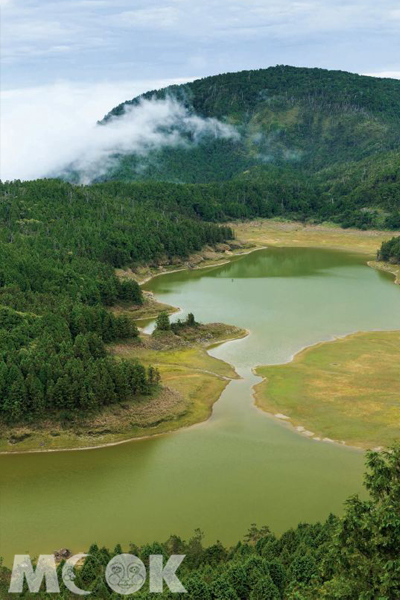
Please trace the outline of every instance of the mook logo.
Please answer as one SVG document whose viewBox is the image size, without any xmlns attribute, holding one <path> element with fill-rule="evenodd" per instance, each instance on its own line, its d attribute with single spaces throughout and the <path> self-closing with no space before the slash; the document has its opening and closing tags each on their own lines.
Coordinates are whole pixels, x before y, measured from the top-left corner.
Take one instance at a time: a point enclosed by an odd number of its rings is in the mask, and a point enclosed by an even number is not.
<svg viewBox="0 0 400 600">
<path fill-rule="evenodd" d="M 30 555 L 15 555 L 9 593 L 22 593 L 25 580 L 31 593 L 38 593 L 44 580 L 46 592 L 50 594 L 60 593 L 60 589 L 55 558 L 53 555 L 40 555 L 34 570 Z M 107 565 L 105 572 L 105 578 L 109 587 L 118 594 L 124 595 L 133 594 L 142 588 L 147 578 L 147 571 L 143 562 L 137 557 L 131 554 L 121 554 L 112 558 Z M 162 593 L 164 581 L 171 593 L 186 593 L 187 591 L 182 584 L 176 574 L 176 572 L 186 555 L 171 555 L 164 567 L 164 555 L 149 555 L 149 592 L 154 593 Z M 62 580 L 67 589 L 77 595 L 85 596 L 92 593 L 78 587 L 75 583 L 75 577 L 74 568 L 78 562 L 90 555 L 81 553 L 70 557 L 65 563 L 61 571 Z"/>
</svg>

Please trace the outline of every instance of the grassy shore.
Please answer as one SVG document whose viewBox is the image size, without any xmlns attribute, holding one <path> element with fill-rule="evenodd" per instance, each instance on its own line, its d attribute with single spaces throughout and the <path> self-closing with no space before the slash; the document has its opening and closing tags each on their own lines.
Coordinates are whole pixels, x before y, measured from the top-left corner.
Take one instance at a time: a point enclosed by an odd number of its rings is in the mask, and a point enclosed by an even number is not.
<svg viewBox="0 0 400 600">
<path fill-rule="evenodd" d="M 397 414 L 400 404 L 396 399 L 400 392 L 396 370 L 400 360 L 400 332 L 373 332 L 353 335 L 341 340 L 320 344 L 299 353 L 291 363 L 275 366 L 262 366 L 257 368 L 256 373 L 266 379 L 255 387 L 255 400 L 258 407 L 293 425 L 301 433 L 315 439 L 333 440 L 364 448 L 391 444 L 395 440 L 400 438 L 400 419 Z M 363 231 L 352 229 L 344 229 L 330 224 L 318 225 L 303 225 L 298 223 L 270 220 L 258 220 L 235 225 L 237 236 L 246 243 L 262 246 L 331 248 L 370 255 L 375 255 L 382 242 L 398 234 L 385 231 Z M 396 283 L 400 283 L 400 266 L 369 260 L 369 266 L 394 274 Z"/>
<path fill-rule="evenodd" d="M 313 247 L 339 249 L 371 255 L 375 255 L 382 242 L 400 233 L 374 230 L 368 231 L 363 231 L 355 229 L 344 229 L 332 224 L 312 225 L 304 225 L 300 223 L 267 219 L 259 219 L 254 221 L 230 224 L 234 229 L 237 237 L 245 243 L 256 246 L 303 247 Z"/>
<path fill-rule="evenodd" d="M 224 361 L 211 357 L 207 352 L 207 348 L 227 340 L 243 337 L 248 333 L 236 327 L 220 324 L 207 324 L 199 327 L 178 337 L 171 333 L 165 336 L 153 337 L 142 334 L 140 342 L 127 342 L 112 345 L 109 350 L 117 357 L 140 360 L 143 364 L 157 366 L 161 375 L 161 386 L 153 396 L 146 396 L 121 404 L 109 406 L 101 413 L 61 424 L 54 420 L 46 420 L 36 424 L 12 428 L 0 427 L 0 451 L 8 453 L 91 448 L 114 444 L 133 439 L 158 435 L 201 422 L 209 418 L 213 406 L 230 380 L 239 378 L 233 367 Z"/>
<path fill-rule="evenodd" d="M 300 352 L 291 363 L 275 366 L 265 366 L 257 368 L 257 374 L 266 379 L 255 387 L 256 404 L 264 410 L 290 422 L 301 432 L 310 437 L 339 441 L 364 448 L 387 446 L 400 439 L 400 386 L 398 372 L 400 356 L 400 331 L 388 332 L 357 333 L 335 341 L 322 343 Z"/>
</svg>

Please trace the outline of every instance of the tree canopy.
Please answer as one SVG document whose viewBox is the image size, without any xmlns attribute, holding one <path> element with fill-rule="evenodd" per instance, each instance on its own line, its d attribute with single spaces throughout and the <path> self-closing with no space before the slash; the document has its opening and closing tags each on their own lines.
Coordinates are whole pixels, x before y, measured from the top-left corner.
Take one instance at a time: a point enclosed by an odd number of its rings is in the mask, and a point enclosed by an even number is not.
<svg viewBox="0 0 400 600">
<path fill-rule="evenodd" d="M 162 207 L 157 200 L 157 188 L 144 189 L 114 184 L 85 187 L 76 186 L 57 180 L 40 180 L 31 182 L 0 183 L 0 420 L 11 424 L 51 417 L 67 420 L 74 414 L 98 410 L 106 405 L 151 392 L 158 377 L 138 363 L 117 361 L 106 353 L 106 344 L 118 339 L 138 337 L 138 331 L 132 320 L 123 315 L 117 316 L 108 309 L 122 301 L 140 305 L 143 301 L 141 289 L 134 280 L 119 280 L 114 268 L 156 263 L 160 260 L 186 256 L 204 246 L 229 239 L 233 234 L 230 228 L 201 222 L 192 209 L 179 209 L 179 205 L 171 200 L 169 206 Z"/>
</svg>

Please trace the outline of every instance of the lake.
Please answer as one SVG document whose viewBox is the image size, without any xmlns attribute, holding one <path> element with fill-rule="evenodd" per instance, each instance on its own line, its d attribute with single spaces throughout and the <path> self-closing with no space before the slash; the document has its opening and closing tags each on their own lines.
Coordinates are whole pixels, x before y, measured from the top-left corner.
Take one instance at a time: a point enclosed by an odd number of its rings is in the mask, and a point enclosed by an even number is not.
<svg viewBox="0 0 400 600">
<path fill-rule="evenodd" d="M 205 532 L 207 543 L 219 539 L 226 544 L 234 543 L 243 537 L 252 522 L 269 525 L 277 534 L 301 521 L 325 519 L 330 512 L 341 513 L 343 501 L 350 495 L 362 491 L 363 453 L 355 449 L 308 439 L 254 407 L 251 387 L 261 379 L 253 375 L 252 368 L 259 364 L 284 363 L 305 346 L 357 331 L 380 329 L 400 329 L 400 291 L 390 275 L 368 268 L 365 256 L 323 249 L 293 248 L 271 248 L 234 259 L 226 265 L 202 270 L 177 272 L 155 278 L 144 287 L 154 292 L 159 300 L 183 308 L 174 318 L 193 312 L 198 321 L 220 321 L 246 328 L 250 331 L 249 337 L 213 348 L 212 355 L 232 363 L 243 379 L 230 382 L 215 406 L 212 417 L 205 423 L 171 434 L 103 449 L 75 452 L 0 456 L 0 553 L 9 564 L 14 553 L 44 554 L 66 546 L 76 552 L 87 550 L 92 542 L 109 546 L 165 540 L 172 533 L 188 538 L 198 526 Z"/>
</svg>

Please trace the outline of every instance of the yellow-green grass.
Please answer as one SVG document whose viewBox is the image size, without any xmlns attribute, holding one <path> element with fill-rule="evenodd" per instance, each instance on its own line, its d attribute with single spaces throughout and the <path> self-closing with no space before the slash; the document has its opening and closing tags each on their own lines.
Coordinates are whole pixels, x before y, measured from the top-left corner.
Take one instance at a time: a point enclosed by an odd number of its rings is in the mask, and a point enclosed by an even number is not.
<svg viewBox="0 0 400 600">
<path fill-rule="evenodd" d="M 253 244 L 257 246 L 304 247 L 313 247 L 339 249 L 372 255 L 376 254 L 382 242 L 400 234 L 394 232 L 382 231 L 364 231 L 353 229 L 344 229 L 332 224 L 312 225 L 304 225 L 300 223 L 289 222 L 267 219 L 260 219 L 241 223 L 235 222 L 230 224 L 234 229 L 238 238 L 244 242 Z"/>
<path fill-rule="evenodd" d="M 140 347 L 133 346 L 129 344 L 120 344 L 114 347 L 114 352 L 119 356 L 129 359 L 137 358 L 146 366 L 150 365 L 157 366 L 160 370 L 164 372 L 173 367 L 178 367 L 185 369 L 200 371 L 208 371 L 220 377 L 225 377 L 233 379 L 238 377 L 233 367 L 229 364 L 219 359 L 214 358 L 207 353 L 205 348 L 199 347 L 180 348 L 168 350 L 154 350 L 139 346 Z"/>
<path fill-rule="evenodd" d="M 257 368 L 257 373 L 266 379 L 255 387 L 256 405 L 272 414 L 289 417 L 293 426 L 302 427 L 320 438 L 327 438 L 364 448 L 390 445 L 400 438 L 400 380 L 399 375 L 400 353 L 400 331 L 387 332 L 358 333 L 330 342 L 322 343 L 298 353 L 291 363 L 275 366 L 265 366 Z"/>
<path fill-rule="evenodd" d="M 169 422 L 168 430 L 177 429 L 198 423 L 208 419 L 212 411 L 212 406 L 216 402 L 231 379 L 237 379 L 238 375 L 231 365 L 221 360 L 212 357 L 207 354 L 205 348 L 188 348 L 160 351 L 141 349 L 118 346 L 117 354 L 125 358 L 138 358 L 145 366 L 154 365 L 160 372 L 162 385 L 177 392 L 184 400 L 185 410 L 173 423 Z"/>
</svg>

